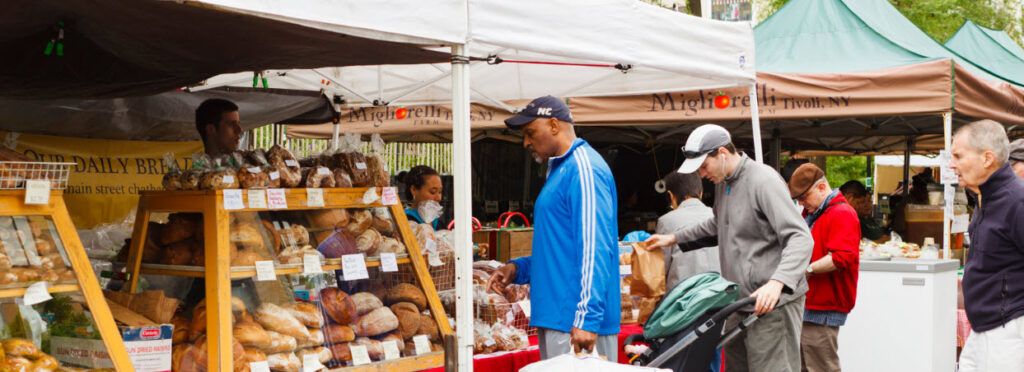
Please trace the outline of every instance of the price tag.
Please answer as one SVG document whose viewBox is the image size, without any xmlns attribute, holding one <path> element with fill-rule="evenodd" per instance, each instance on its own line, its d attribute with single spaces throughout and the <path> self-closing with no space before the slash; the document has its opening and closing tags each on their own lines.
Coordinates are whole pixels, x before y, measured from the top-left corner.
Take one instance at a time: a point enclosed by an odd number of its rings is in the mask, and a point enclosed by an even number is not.
<svg viewBox="0 0 1024 372">
<path fill-rule="evenodd" d="M 381 272 L 394 272 L 398 271 L 396 256 L 394 253 L 380 253 Z"/>
<path fill-rule="evenodd" d="M 357 169 L 363 170 L 367 169 L 367 167 L 366 163 L 362 162 L 356 162 L 355 165 Z"/>
<path fill-rule="evenodd" d="M 379 196 L 377 192 L 376 187 L 370 187 L 364 194 L 361 200 L 363 204 L 371 204 L 375 202 L 380 199 L 380 194 Z"/>
<path fill-rule="evenodd" d="M 284 189 L 267 189 L 266 192 L 267 193 L 268 205 L 270 209 L 287 209 L 287 202 Z"/>
<path fill-rule="evenodd" d="M 24 305 L 29 306 L 41 303 L 53 299 L 47 289 L 48 283 L 44 281 L 34 283 L 27 288 L 23 298 Z"/>
<path fill-rule="evenodd" d="M 423 355 L 427 354 L 431 352 L 431 345 L 427 335 L 418 335 L 413 337 L 414 344 L 415 346 L 415 350 L 417 355 Z"/>
<path fill-rule="evenodd" d="M 351 344 L 349 345 L 353 363 L 355 366 L 369 364 L 371 363 L 366 346 L 364 345 L 355 345 Z"/>
<path fill-rule="evenodd" d="M 224 210 L 232 210 L 243 209 L 245 206 L 243 202 L 242 195 L 242 190 L 238 189 L 227 189 L 223 190 L 223 194 Z"/>
<path fill-rule="evenodd" d="M 342 256 L 342 263 L 343 277 L 345 281 L 364 279 L 369 279 L 364 256 L 361 252 L 360 254 L 351 254 Z"/>
<path fill-rule="evenodd" d="M 260 173 L 261 171 L 262 170 L 258 167 L 250 167 L 246 168 L 248 172 L 253 173 Z"/>
<path fill-rule="evenodd" d="M 255 190 L 251 189 L 247 191 L 247 195 L 248 207 L 252 209 L 266 209 L 267 207 L 266 193 L 262 190 Z"/>
<path fill-rule="evenodd" d="M 620 276 L 632 275 L 631 265 L 620 265 Z"/>
<path fill-rule="evenodd" d="M 432 252 L 428 253 L 428 264 L 431 266 L 436 267 L 443 266 L 443 263 L 440 258 L 440 254 L 436 252 Z"/>
<path fill-rule="evenodd" d="M 303 274 L 318 274 L 323 273 L 321 263 L 320 256 L 313 254 L 305 254 L 303 257 Z"/>
<path fill-rule="evenodd" d="M 222 182 L 226 185 L 232 184 L 235 183 L 235 179 L 233 175 L 224 175 L 222 179 Z"/>
<path fill-rule="evenodd" d="M 969 215 L 965 214 L 957 215 L 953 216 L 951 228 L 951 233 L 959 233 L 966 232 L 969 227 Z"/>
<path fill-rule="evenodd" d="M 26 180 L 25 189 L 26 190 L 24 203 L 27 205 L 45 205 L 49 203 L 50 189 L 50 182 L 46 180 Z"/>
<path fill-rule="evenodd" d="M 384 360 L 391 360 L 400 358 L 400 352 L 397 343 L 397 341 L 393 340 L 382 342 L 382 346 L 384 354 Z"/>
<path fill-rule="evenodd" d="M 328 168 L 324 167 L 319 167 L 317 168 L 317 172 L 319 175 L 323 175 L 326 176 L 331 175 L 331 172 Z"/>
<path fill-rule="evenodd" d="M 433 253 L 437 251 L 437 247 L 436 242 L 434 239 L 426 239 L 424 245 L 424 251 L 425 251 L 429 253 Z"/>
<path fill-rule="evenodd" d="M 314 372 L 326 368 L 322 363 L 320 363 L 318 354 L 313 353 L 303 355 L 302 362 L 303 366 L 302 367 L 303 372 Z"/>
<path fill-rule="evenodd" d="M 280 172 L 278 171 L 273 171 L 269 173 L 269 176 L 270 180 L 276 180 L 280 178 Z"/>
<path fill-rule="evenodd" d="M 382 204 L 387 205 L 396 205 L 399 203 L 399 199 L 397 195 L 397 189 L 394 187 L 386 187 L 382 189 L 381 198 L 382 196 Z"/>
<path fill-rule="evenodd" d="M 485 340 L 484 345 L 490 347 L 490 346 L 494 346 L 496 344 L 494 340 L 490 338 L 489 338 Z"/>
<path fill-rule="evenodd" d="M 312 207 L 324 207 L 325 205 L 323 194 L 323 190 L 319 188 L 306 188 L 307 196 L 307 206 Z"/>
<path fill-rule="evenodd" d="M 523 300 L 516 303 L 520 306 L 520 307 L 527 318 L 531 317 L 531 304 L 530 300 Z"/>
<path fill-rule="evenodd" d="M 269 365 L 267 361 L 260 361 L 256 362 L 251 362 L 249 363 L 250 367 L 250 372 L 270 372 Z"/>
<path fill-rule="evenodd" d="M 255 261 L 255 266 L 257 274 L 257 281 L 267 281 L 276 280 L 276 276 L 274 266 L 274 261 L 268 260 L 263 260 L 261 261 Z"/>
<path fill-rule="evenodd" d="M 285 160 L 285 163 L 287 167 L 298 167 L 299 165 L 299 163 L 297 161 L 289 159 L 290 160 Z"/>
</svg>

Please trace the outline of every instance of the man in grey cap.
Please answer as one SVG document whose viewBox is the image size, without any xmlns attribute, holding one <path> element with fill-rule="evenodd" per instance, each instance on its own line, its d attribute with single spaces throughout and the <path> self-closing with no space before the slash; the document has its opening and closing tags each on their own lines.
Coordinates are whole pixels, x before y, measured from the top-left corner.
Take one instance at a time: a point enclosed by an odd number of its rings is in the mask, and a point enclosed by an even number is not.
<svg viewBox="0 0 1024 372">
<path fill-rule="evenodd" d="M 748 330 L 725 346 L 726 371 L 759 371 L 772 372 L 799 371 L 801 367 L 800 335 L 805 297 L 808 288 L 805 276 L 813 247 L 813 241 L 806 223 L 795 208 L 787 185 L 776 171 L 766 165 L 757 163 L 736 150 L 727 131 L 719 125 L 705 124 L 692 132 L 683 148 L 685 160 L 679 170 L 680 174 L 698 172 L 700 176 L 715 183 L 714 216 L 698 224 L 681 229 L 670 235 L 655 235 L 646 241 L 648 250 L 676 244 L 684 251 L 714 244 L 708 238 L 717 238 L 723 277 L 738 284 L 741 296 L 757 297 L 755 305 L 729 318 L 727 326 L 733 325 L 753 313 L 761 316 Z"/>
<path fill-rule="evenodd" d="M 1024 178 L 1024 139 L 1017 139 L 1010 144 L 1010 149 L 1009 158 L 1013 172 L 1019 177 Z"/>
</svg>

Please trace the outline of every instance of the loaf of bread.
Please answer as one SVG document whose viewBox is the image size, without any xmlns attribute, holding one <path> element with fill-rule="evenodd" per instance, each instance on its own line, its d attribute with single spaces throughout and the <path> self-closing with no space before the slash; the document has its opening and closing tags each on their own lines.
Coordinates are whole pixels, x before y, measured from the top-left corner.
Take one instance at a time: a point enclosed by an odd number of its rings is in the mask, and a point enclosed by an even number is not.
<svg viewBox="0 0 1024 372">
<path fill-rule="evenodd" d="M 259 362 L 267 360 L 267 355 L 262 351 L 258 349 L 254 349 L 246 348 L 244 351 L 244 363 L 246 364 L 254 362 Z"/>
<path fill-rule="evenodd" d="M 352 360 L 351 351 L 348 343 L 341 343 L 329 346 L 332 353 L 333 360 L 339 363 L 343 363 L 348 362 Z"/>
<path fill-rule="evenodd" d="M 205 173 L 205 171 L 201 169 L 195 169 L 191 170 L 182 172 L 179 178 L 182 190 L 196 190 L 200 189 L 200 185 L 203 173 Z"/>
<path fill-rule="evenodd" d="M 429 339 L 435 342 L 441 342 L 440 333 L 436 322 L 432 316 L 421 314 L 420 317 L 420 325 L 417 334 L 427 335 Z"/>
<path fill-rule="evenodd" d="M 375 254 L 383 239 L 380 233 L 371 228 L 367 229 L 356 237 L 356 247 L 358 251 L 368 257 L 375 255 Z"/>
<path fill-rule="evenodd" d="M 400 353 L 405 351 L 405 343 L 403 338 L 400 333 L 394 332 L 395 333 L 390 333 L 385 336 L 378 338 L 382 345 L 387 342 L 394 342 Z"/>
<path fill-rule="evenodd" d="M 282 306 L 306 327 L 313 328 L 319 328 L 323 326 L 324 320 L 320 309 L 314 304 L 306 302 L 296 302 Z"/>
<path fill-rule="evenodd" d="M 260 222 L 243 222 L 232 225 L 229 234 L 229 239 L 231 243 L 239 248 L 249 250 L 264 249 L 264 244 L 263 237 L 260 231 Z"/>
<path fill-rule="evenodd" d="M 352 295 L 351 297 L 357 309 L 357 314 L 362 315 L 377 309 L 383 307 L 382 301 L 376 296 L 371 293 L 365 292 L 361 292 Z"/>
<path fill-rule="evenodd" d="M 388 307 L 380 307 L 360 317 L 352 327 L 357 336 L 374 336 L 393 331 L 397 329 L 399 324 L 396 316 Z"/>
<path fill-rule="evenodd" d="M 335 154 L 333 158 L 337 165 L 345 170 L 351 176 L 353 185 L 355 187 L 365 187 L 370 185 L 370 180 L 365 156 L 363 154 L 356 152 L 350 152 L 348 153 L 341 153 Z"/>
<path fill-rule="evenodd" d="M 390 177 L 386 165 L 383 160 L 379 155 L 372 155 L 367 157 L 366 158 L 367 172 L 369 179 L 369 186 L 386 187 L 390 186 Z"/>
<path fill-rule="evenodd" d="M 303 169 L 303 176 L 302 187 L 311 188 L 331 188 L 335 186 L 335 181 L 333 173 L 327 167 L 316 167 L 314 168 L 307 168 Z"/>
<path fill-rule="evenodd" d="M 390 304 L 401 302 L 410 302 L 416 305 L 419 310 L 425 310 L 427 304 L 426 297 L 421 289 L 414 285 L 407 283 L 400 283 L 392 287 L 387 296 L 387 302 Z"/>
<path fill-rule="evenodd" d="M 351 324 L 356 319 L 357 313 L 354 302 L 349 295 L 337 288 L 331 287 L 321 290 L 321 303 L 325 311 L 334 323 L 345 325 Z"/>
<path fill-rule="evenodd" d="M 3 350 L 8 356 L 20 356 L 32 359 L 36 359 L 44 355 L 40 349 L 33 343 L 25 339 L 11 338 L 12 339 L 2 340 Z"/>
<path fill-rule="evenodd" d="M 324 345 L 326 343 L 326 339 L 324 333 L 321 329 L 317 329 L 309 328 L 310 338 L 297 339 L 297 348 L 305 348 Z"/>
<path fill-rule="evenodd" d="M 290 313 L 283 308 L 272 303 L 265 302 L 258 307 L 254 312 L 257 322 L 266 329 L 294 337 L 299 338 L 307 338 L 310 336 L 306 327 Z"/>
<path fill-rule="evenodd" d="M 182 356 L 179 365 L 179 371 L 206 371 L 208 363 L 208 348 L 205 335 L 204 335 L 187 347 Z"/>
<path fill-rule="evenodd" d="M 327 344 L 333 344 L 349 342 L 355 339 L 355 334 L 350 326 L 335 324 L 330 324 L 323 328 L 324 339 Z"/>
<path fill-rule="evenodd" d="M 397 315 L 398 312 L 405 311 L 410 312 L 418 314 L 419 310 L 416 305 L 410 302 L 399 302 L 391 304 L 390 307 Z"/>
<path fill-rule="evenodd" d="M 208 171 L 202 175 L 199 185 L 201 189 L 208 190 L 235 189 L 240 187 L 239 186 L 235 172 L 225 169 L 220 169 L 222 170 Z"/>
<path fill-rule="evenodd" d="M 167 265 L 189 265 L 192 261 L 192 242 L 183 240 L 169 245 L 164 250 L 160 263 Z"/>
<path fill-rule="evenodd" d="M 357 345 L 361 345 L 366 347 L 369 357 L 373 360 L 378 360 L 383 359 L 384 354 L 382 345 L 381 345 L 380 341 L 373 339 L 365 337 L 357 337 L 351 344 Z"/>
<path fill-rule="evenodd" d="M 336 229 L 344 228 L 349 224 L 350 218 L 349 213 L 344 209 L 322 209 L 320 210 L 311 210 L 306 213 L 307 218 L 310 224 L 310 227 L 322 230 L 315 234 L 317 241 L 322 242 L 328 238 Z"/>
<path fill-rule="evenodd" d="M 418 312 L 405 310 L 399 309 L 401 310 L 394 311 L 399 323 L 398 331 L 403 339 L 408 339 L 416 335 L 420 327 L 421 316 Z M 402 303 L 406 305 L 410 303 Z"/>
<path fill-rule="evenodd" d="M 245 320 L 239 320 L 233 328 L 233 332 L 234 338 L 240 342 L 245 347 L 264 349 L 270 349 L 271 338 L 268 332 L 261 326 L 257 323 Z"/>
<path fill-rule="evenodd" d="M 260 167 L 244 167 L 239 169 L 237 175 L 240 187 L 244 189 L 267 188 L 270 182 L 268 174 L 263 171 Z"/>
<path fill-rule="evenodd" d="M 369 210 L 363 209 L 355 210 L 350 212 L 350 219 L 346 228 L 352 235 L 357 236 L 367 230 L 372 225 L 373 219 L 372 213 Z"/>
<path fill-rule="evenodd" d="M 297 338 L 272 331 L 267 331 L 269 341 L 267 346 L 261 350 L 268 354 L 280 353 L 294 351 L 297 347 Z"/>
<path fill-rule="evenodd" d="M 328 363 L 332 358 L 332 354 L 330 350 L 324 347 L 314 347 L 300 350 L 296 352 L 297 356 L 302 360 L 305 360 L 305 355 L 315 355 L 320 363 Z"/>
<path fill-rule="evenodd" d="M 247 249 L 240 251 L 236 257 L 231 261 L 231 266 L 254 266 L 256 261 L 266 260 L 266 258 L 252 250 Z"/>
<path fill-rule="evenodd" d="M 198 221 L 193 217 L 177 213 L 169 216 L 169 222 L 157 231 L 151 231 L 150 234 L 159 233 L 156 242 L 164 246 L 193 237 L 199 229 L 202 221 Z"/>
<path fill-rule="evenodd" d="M 268 355 L 267 360 L 269 367 L 272 371 L 287 372 L 298 372 L 301 370 L 302 364 L 301 360 L 297 357 L 295 353 L 290 352 L 288 353 L 281 353 Z"/>
<path fill-rule="evenodd" d="M 35 242 L 35 247 L 38 254 L 42 256 L 50 255 L 55 254 L 59 254 L 56 250 L 54 245 L 49 239 L 49 237 L 37 238 Z"/>
<path fill-rule="evenodd" d="M 344 169 L 340 168 L 336 168 L 332 170 L 335 181 L 335 187 L 342 188 L 349 188 L 353 187 L 351 177 Z"/>
</svg>

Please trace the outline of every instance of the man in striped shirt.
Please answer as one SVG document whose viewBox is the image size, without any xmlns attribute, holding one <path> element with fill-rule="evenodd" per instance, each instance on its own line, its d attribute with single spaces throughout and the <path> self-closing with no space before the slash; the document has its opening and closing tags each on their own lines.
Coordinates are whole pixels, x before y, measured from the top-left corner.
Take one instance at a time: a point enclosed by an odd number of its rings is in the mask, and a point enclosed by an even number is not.
<svg viewBox="0 0 1024 372">
<path fill-rule="evenodd" d="M 535 203 L 532 256 L 514 259 L 496 271 L 488 283 L 488 288 L 501 293 L 508 284 L 531 284 L 531 325 L 539 329 L 538 340 L 542 360 L 570 352 L 595 349 L 599 354 L 614 359 L 617 355 L 617 335 L 620 330 L 620 297 L 617 247 L 618 241 L 616 187 L 610 168 L 601 157 L 586 141 L 576 138 L 573 119 L 566 104 L 553 96 L 544 96 L 534 100 L 516 116 L 504 121 L 509 128 L 522 130 L 524 144 L 536 161 L 548 164 L 547 179 Z"/>
</svg>

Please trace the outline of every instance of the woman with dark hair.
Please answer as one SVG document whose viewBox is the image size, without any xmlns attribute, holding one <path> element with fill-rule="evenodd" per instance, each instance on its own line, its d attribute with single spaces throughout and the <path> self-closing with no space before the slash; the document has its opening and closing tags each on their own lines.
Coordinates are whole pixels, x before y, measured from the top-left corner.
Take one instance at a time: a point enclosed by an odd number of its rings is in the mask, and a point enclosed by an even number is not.
<svg viewBox="0 0 1024 372">
<path fill-rule="evenodd" d="M 427 223 L 420 215 L 419 208 L 422 204 L 429 201 L 440 202 L 442 195 L 442 184 L 440 176 L 438 172 L 430 167 L 424 165 L 420 165 L 412 168 L 408 171 L 400 173 L 398 176 L 406 186 L 405 196 L 409 202 L 409 208 L 405 209 L 405 213 L 410 220 L 419 223 Z M 438 228 L 437 217 L 430 222 L 435 230 Z"/>
</svg>

